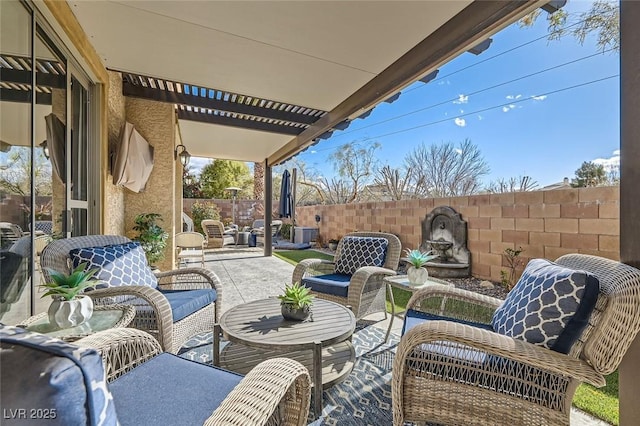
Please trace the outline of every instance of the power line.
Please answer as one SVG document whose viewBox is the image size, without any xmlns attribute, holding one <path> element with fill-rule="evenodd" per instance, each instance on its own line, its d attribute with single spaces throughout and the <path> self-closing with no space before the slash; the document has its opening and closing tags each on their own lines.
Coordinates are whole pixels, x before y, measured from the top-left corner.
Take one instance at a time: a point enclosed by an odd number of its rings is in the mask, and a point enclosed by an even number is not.
<svg viewBox="0 0 640 426">
<path fill-rule="evenodd" d="M 599 52 L 583 57 L 532 73 L 491 86 L 469 93 L 465 96 L 472 96 L 506 85 L 542 74 L 546 72 L 561 68 L 608 52 L 615 49 L 611 48 L 603 52 Z M 415 110 L 374 123 L 337 134 L 332 138 L 337 138 L 352 133 L 383 124 L 421 112 L 456 101 L 458 97 L 449 99 Z"/>
<path fill-rule="evenodd" d="M 367 141 L 386 137 L 437 124 L 449 121 L 453 118 L 447 117 L 448 118 L 438 120 L 408 128 L 402 129 L 392 132 L 365 138 L 363 141 Z M 547 96 L 582 87 L 619 77 L 619 74 L 609 76 L 574 85 L 540 94 L 536 96 Z M 517 100 L 512 100 L 508 102 L 474 111 L 462 114 L 456 116 L 456 118 L 464 117 L 468 116 L 519 103 L 532 100 L 534 97 Z M 314 150 L 317 152 L 339 149 L 341 147 L 332 147 L 328 148 Z"/>
</svg>

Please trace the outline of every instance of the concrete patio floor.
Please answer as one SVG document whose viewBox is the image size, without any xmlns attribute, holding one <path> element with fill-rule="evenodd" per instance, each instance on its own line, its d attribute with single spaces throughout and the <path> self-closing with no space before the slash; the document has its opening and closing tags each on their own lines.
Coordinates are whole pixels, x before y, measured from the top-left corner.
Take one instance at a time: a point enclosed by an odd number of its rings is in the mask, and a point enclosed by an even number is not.
<svg viewBox="0 0 640 426">
<path fill-rule="evenodd" d="M 290 283 L 294 266 L 274 256 L 270 257 L 264 257 L 262 248 L 249 248 L 245 246 L 231 246 L 220 249 L 208 250 L 205 257 L 205 268 L 212 270 L 220 279 L 223 285 L 222 306 L 222 313 L 239 304 L 279 295 L 286 284 Z M 572 407 L 571 420 L 571 426 L 608 426 L 609 424 Z M 380 313 L 369 316 L 367 320 L 379 320 L 373 325 L 387 330 L 389 317 L 385 320 L 384 315 Z M 402 324 L 402 318 L 396 318 L 393 323 L 392 332 L 400 335 Z"/>
</svg>

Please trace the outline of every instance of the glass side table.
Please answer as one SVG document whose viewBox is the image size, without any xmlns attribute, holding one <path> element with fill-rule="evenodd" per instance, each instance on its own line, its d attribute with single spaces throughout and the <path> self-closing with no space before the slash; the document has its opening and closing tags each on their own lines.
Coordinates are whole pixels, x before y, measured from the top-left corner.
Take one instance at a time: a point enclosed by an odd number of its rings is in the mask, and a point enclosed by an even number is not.
<svg viewBox="0 0 640 426">
<path fill-rule="evenodd" d="M 82 324 L 74 327 L 61 329 L 49 323 L 47 311 L 24 320 L 19 326 L 25 328 L 30 331 L 41 333 L 67 341 L 74 341 L 97 332 L 113 328 L 120 328 L 127 327 L 131 322 L 135 315 L 135 307 L 130 305 L 112 305 L 108 306 L 94 306 L 94 311 L 92 316 L 89 320 Z"/>
<path fill-rule="evenodd" d="M 397 275 L 395 276 L 386 276 L 383 280 L 387 287 L 387 292 L 391 306 L 391 315 L 387 332 L 385 338 L 385 343 L 388 339 L 392 328 L 394 317 L 396 316 L 394 296 L 393 297 L 392 287 L 404 290 L 413 293 L 432 284 L 447 285 L 454 285 L 451 283 L 437 278 L 429 277 L 425 284 L 415 285 L 409 283 L 408 275 Z"/>
</svg>

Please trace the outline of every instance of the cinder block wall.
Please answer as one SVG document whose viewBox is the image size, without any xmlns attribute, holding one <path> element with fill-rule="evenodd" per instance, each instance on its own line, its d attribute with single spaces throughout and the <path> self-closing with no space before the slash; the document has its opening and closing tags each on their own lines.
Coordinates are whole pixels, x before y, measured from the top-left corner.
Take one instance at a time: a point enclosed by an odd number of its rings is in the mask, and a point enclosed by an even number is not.
<svg viewBox="0 0 640 426">
<path fill-rule="evenodd" d="M 320 234 L 325 241 L 353 231 L 380 231 L 393 233 L 399 237 L 405 248 L 417 248 L 422 240 L 421 223 L 429 212 L 436 206 L 449 206 L 456 210 L 468 224 L 468 245 L 472 259 L 472 276 L 495 281 L 500 281 L 500 273 L 506 266 L 503 254 L 505 249 L 522 247 L 524 251 L 521 256 L 524 264 L 531 258 L 545 258 L 553 260 L 566 253 L 586 253 L 619 260 L 619 187 L 599 187 L 497 194 L 488 194 L 472 196 L 338 205 L 323 205 L 296 207 L 297 225 L 302 226 L 316 227 L 315 214 L 321 215 Z"/>
</svg>

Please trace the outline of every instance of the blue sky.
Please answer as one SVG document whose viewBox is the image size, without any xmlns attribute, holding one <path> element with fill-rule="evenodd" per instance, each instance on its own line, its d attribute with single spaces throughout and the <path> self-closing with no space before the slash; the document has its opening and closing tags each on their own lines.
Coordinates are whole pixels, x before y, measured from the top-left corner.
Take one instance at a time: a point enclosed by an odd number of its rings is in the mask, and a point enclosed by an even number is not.
<svg viewBox="0 0 640 426">
<path fill-rule="evenodd" d="M 322 141 L 297 157 L 323 175 L 330 176 L 334 173 L 327 158 L 340 145 L 354 140 L 377 141 L 382 145 L 377 156 L 382 163 L 397 167 L 402 165 L 405 155 L 420 143 L 430 144 L 450 141 L 457 144 L 467 138 L 477 145 L 492 170 L 484 182 L 528 174 L 542 186 L 561 181 L 565 177 L 572 178 L 583 161 L 602 160 L 615 162 L 619 147 L 619 58 L 618 52 L 600 53 L 592 36 L 582 46 L 570 35 L 559 41 L 549 41 L 545 38 L 495 58 L 489 58 L 543 36 L 547 33 L 546 12 L 543 12 L 533 27 L 520 28 L 516 23 L 495 35 L 489 49 L 478 56 L 464 53 L 440 69 L 437 79 L 427 84 L 417 83 L 403 90 L 399 99 L 391 104 L 381 103 L 365 120 L 355 120 L 347 130 L 335 132 L 330 139 Z M 588 9 L 592 2 L 570 1 L 565 8 L 571 15 Z M 473 93 L 538 71 L 538 75 L 473 95 Z M 545 72 L 541 71 L 594 54 L 595 56 Z M 571 89 L 567 88 L 612 76 L 617 77 Z M 377 123 L 405 114 L 409 115 L 381 124 Z M 452 73 L 482 61 L 486 61 L 461 72 Z M 427 108 L 448 100 L 444 105 Z"/>
<path fill-rule="evenodd" d="M 562 181 L 565 176 L 571 179 L 584 161 L 595 161 L 604 164 L 619 164 L 619 54 L 615 52 L 602 53 L 596 46 L 595 37 L 589 37 L 582 46 L 570 34 L 558 41 L 547 41 L 547 14 L 543 11 L 533 27 L 522 28 L 516 23 L 493 36 L 491 46 L 479 56 L 466 52 L 440 68 L 436 79 L 427 84 L 417 82 L 403 90 L 398 100 L 391 104 L 380 103 L 367 118 L 354 120 L 348 130 L 335 132 L 331 138 L 320 142 L 297 156 L 315 173 L 329 177 L 335 174 L 328 157 L 341 145 L 353 141 L 378 141 L 382 147 L 376 152 L 381 165 L 402 166 L 405 156 L 419 144 L 458 143 L 467 138 L 478 146 L 491 171 L 483 180 L 486 185 L 492 181 L 525 175 L 531 176 L 540 187 Z M 569 12 L 570 23 L 576 20 L 579 13 L 588 10 L 592 2 L 569 0 L 564 9 Z M 195 158 L 191 168 L 200 169 L 208 160 Z M 515 79 L 519 80 L 490 90 L 486 89 Z"/>
</svg>

